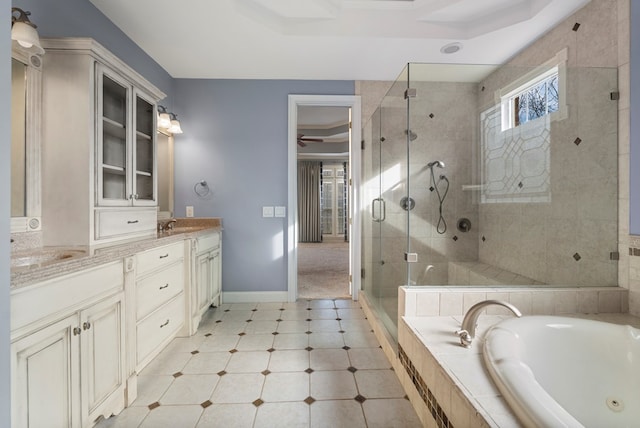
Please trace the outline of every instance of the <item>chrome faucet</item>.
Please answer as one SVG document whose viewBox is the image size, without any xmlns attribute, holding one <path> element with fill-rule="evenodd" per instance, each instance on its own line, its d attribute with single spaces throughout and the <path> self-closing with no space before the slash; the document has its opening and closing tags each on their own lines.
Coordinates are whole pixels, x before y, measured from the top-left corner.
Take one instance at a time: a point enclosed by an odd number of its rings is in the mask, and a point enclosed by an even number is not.
<svg viewBox="0 0 640 428">
<path fill-rule="evenodd" d="M 508 309 L 517 317 L 521 317 L 522 315 L 520 311 L 513 305 L 507 302 L 496 300 L 487 300 L 475 304 L 466 313 L 462 323 L 461 329 L 454 333 L 460 337 L 461 347 L 470 348 L 475 335 L 477 325 L 477 321 L 480 314 L 485 307 L 493 305 L 497 305 L 502 306 Z"/>
<path fill-rule="evenodd" d="M 158 225 L 158 232 L 162 232 L 173 229 L 175 223 L 177 223 L 177 220 L 173 218 L 165 222 L 159 222 Z"/>
</svg>

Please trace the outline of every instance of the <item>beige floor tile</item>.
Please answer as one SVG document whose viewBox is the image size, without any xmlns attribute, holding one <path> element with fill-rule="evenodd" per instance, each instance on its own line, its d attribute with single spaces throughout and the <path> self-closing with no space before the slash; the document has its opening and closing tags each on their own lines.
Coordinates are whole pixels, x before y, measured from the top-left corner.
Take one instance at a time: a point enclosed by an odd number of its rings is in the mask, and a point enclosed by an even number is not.
<svg viewBox="0 0 640 428">
<path fill-rule="evenodd" d="M 168 353 L 163 351 L 141 371 L 141 375 L 171 375 L 182 370 L 191 358 L 193 354 L 184 352 L 176 353 Z"/>
<path fill-rule="evenodd" d="M 265 376 L 259 373 L 228 373 L 221 377 L 210 399 L 214 404 L 233 403 L 239 404 L 242 403 L 252 403 L 260 397 L 264 382 Z"/>
<path fill-rule="evenodd" d="M 270 353 L 266 351 L 239 351 L 234 353 L 233 353 L 225 369 L 229 373 L 259 373 L 267 368 L 269 361 Z"/>
<path fill-rule="evenodd" d="M 309 322 L 304 320 L 284 320 L 279 322 L 277 331 L 280 333 L 304 333 L 309 331 Z"/>
<path fill-rule="evenodd" d="M 266 402 L 288 402 L 297 401 L 301 402 L 309 396 L 309 374 L 302 372 L 283 372 L 279 373 L 271 373 L 267 375 L 263 389 L 261 399 Z"/>
<path fill-rule="evenodd" d="M 215 374 L 225 369 L 232 355 L 231 353 L 224 351 L 226 352 L 200 352 L 192 357 L 181 372 L 184 374 Z"/>
<path fill-rule="evenodd" d="M 101 420 L 94 428 L 134 428 L 139 426 L 143 420 L 149 413 L 149 409 L 146 407 L 130 407 L 125 409 L 116 417 L 110 417 L 110 418 Z"/>
<path fill-rule="evenodd" d="M 314 370 L 345 370 L 351 365 L 348 357 L 347 351 L 342 349 L 314 349 L 310 354 L 310 367 Z"/>
<path fill-rule="evenodd" d="M 341 333 L 325 332 L 314 333 L 309 336 L 309 346 L 315 349 L 318 348 L 341 348 L 345 346 L 345 342 Z"/>
<path fill-rule="evenodd" d="M 310 312 L 310 318 L 314 320 L 334 320 L 338 317 L 337 313 L 335 309 L 312 309 L 314 310 L 308 312 Z"/>
<path fill-rule="evenodd" d="M 273 347 L 277 350 L 294 349 L 306 349 L 309 345 L 309 335 L 302 333 L 283 333 L 275 336 Z"/>
<path fill-rule="evenodd" d="M 315 402 L 310 406 L 311 428 L 366 428 L 366 424 L 362 407 L 356 400 L 330 400 L 328 401 L 319 401 Z"/>
<path fill-rule="evenodd" d="M 367 399 L 362 406 L 363 407 L 368 428 L 421 428 L 422 426 L 410 402 L 402 397 L 398 399 Z"/>
<path fill-rule="evenodd" d="M 164 375 L 160 376 L 156 375 L 150 376 L 138 376 L 137 381 L 137 397 L 131 406 L 143 406 L 145 407 L 155 402 L 159 401 L 164 394 L 175 379 L 172 375 Z"/>
<path fill-rule="evenodd" d="M 322 332 L 338 332 L 341 330 L 341 326 L 337 320 L 333 319 L 334 320 L 313 320 L 309 323 L 310 325 L 310 329 L 313 333 Z"/>
<path fill-rule="evenodd" d="M 274 335 L 270 333 L 266 334 L 249 334 L 242 336 L 236 347 L 237 351 L 265 351 L 272 348 L 274 340 Z"/>
<path fill-rule="evenodd" d="M 347 371 L 314 371 L 310 376 L 310 396 L 317 400 L 352 399 L 358 395 L 358 391 L 356 385 L 353 375 Z"/>
<path fill-rule="evenodd" d="M 202 343 L 198 349 L 201 352 L 213 352 L 228 351 L 236 348 L 237 343 L 238 343 L 241 337 L 236 334 L 232 334 L 230 335 L 212 335 L 206 338 Z"/>
<path fill-rule="evenodd" d="M 392 366 L 382 349 L 378 348 L 354 348 L 347 351 L 351 362 L 351 365 L 359 370 L 374 369 L 388 369 Z"/>
<path fill-rule="evenodd" d="M 205 409 L 198 423 L 197 428 L 211 428 L 218 427 L 241 428 L 252 428 L 254 421 L 257 408 L 252 404 L 213 404 Z"/>
<path fill-rule="evenodd" d="M 330 309 L 335 308 L 335 303 L 333 300 L 327 299 L 316 299 L 310 301 L 309 306 L 313 309 Z"/>
<path fill-rule="evenodd" d="M 209 399 L 214 389 L 220 378 L 218 375 L 183 375 L 176 378 L 159 401 L 161 405 L 187 405 L 192 404 L 197 405 L 201 404 Z"/>
<path fill-rule="evenodd" d="M 188 405 L 186 406 L 161 406 L 151 410 L 140 426 L 140 428 L 190 428 L 195 427 L 204 409 L 199 405 Z"/>
<path fill-rule="evenodd" d="M 406 395 L 394 371 L 388 370 L 359 370 L 354 374 L 358 388 L 360 394 L 368 399 L 377 398 L 401 398 Z"/>
<path fill-rule="evenodd" d="M 303 372 L 309 368 L 310 364 L 310 360 L 309 351 L 303 349 L 301 350 L 277 350 L 271 353 L 268 369 L 272 372 L 294 372 L 296 371 Z"/>
<path fill-rule="evenodd" d="M 293 403 L 265 403 L 258 407 L 254 428 L 309 428 L 309 406 L 303 402 L 295 402 Z"/>
</svg>

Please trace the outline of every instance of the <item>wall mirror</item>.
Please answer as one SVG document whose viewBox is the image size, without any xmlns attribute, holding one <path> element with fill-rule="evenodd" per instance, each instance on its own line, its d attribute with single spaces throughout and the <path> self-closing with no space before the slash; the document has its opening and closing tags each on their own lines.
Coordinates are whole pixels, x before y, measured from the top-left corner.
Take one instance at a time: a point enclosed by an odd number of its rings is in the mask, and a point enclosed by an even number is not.
<svg viewBox="0 0 640 428">
<path fill-rule="evenodd" d="M 40 195 L 41 181 L 40 163 L 42 91 L 42 61 L 40 56 L 26 52 L 14 43 L 12 51 L 11 129 L 11 233 L 41 230 L 41 204 Z"/>
<path fill-rule="evenodd" d="M 174 167 L 173 158 L 174 138 L 170 133 L 166 133 L 162 131 L 158 131 L 157 138 L 157 156 L 158 178 L 158 219 L 165 220 L 173 217 L 174 193 Z"/>
</svg>

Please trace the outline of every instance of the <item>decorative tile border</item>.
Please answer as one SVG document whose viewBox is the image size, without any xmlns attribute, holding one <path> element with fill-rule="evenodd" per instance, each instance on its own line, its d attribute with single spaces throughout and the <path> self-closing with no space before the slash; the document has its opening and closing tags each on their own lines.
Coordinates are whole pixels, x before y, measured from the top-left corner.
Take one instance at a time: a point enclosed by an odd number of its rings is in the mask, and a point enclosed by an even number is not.
<svg viewBox="0 0 640 428">
<path fill-rule="evenodd" d="M 439 404 L 434 395 L 424 381 L 422 377 L 414 365 L 401 346 L 398 343 L 398 354 L 400 362 L 405 369 L 417 391 L 426 405 L 428 410 L 435 421 L 438 428 L 454 428 L 454 426 Z"/>
</svg>

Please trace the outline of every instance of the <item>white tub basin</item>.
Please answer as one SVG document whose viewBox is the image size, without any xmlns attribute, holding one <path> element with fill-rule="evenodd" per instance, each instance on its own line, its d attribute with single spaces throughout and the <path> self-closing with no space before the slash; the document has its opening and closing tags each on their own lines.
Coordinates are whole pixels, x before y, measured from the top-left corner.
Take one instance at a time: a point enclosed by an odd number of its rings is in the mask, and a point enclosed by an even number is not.
<svg viewBox="0 0 640 428">
<path fill-rule="evenodd" d="M 490 374 L 507 402 L 524 425 L 530 427 L 632 427 L 640 425 L 640 329 L 597 321 L 564 317 L 546 316 L 529 316 L 502 321 L 487 332 L 484 345 L 484 361 Z"/>
</svg>

